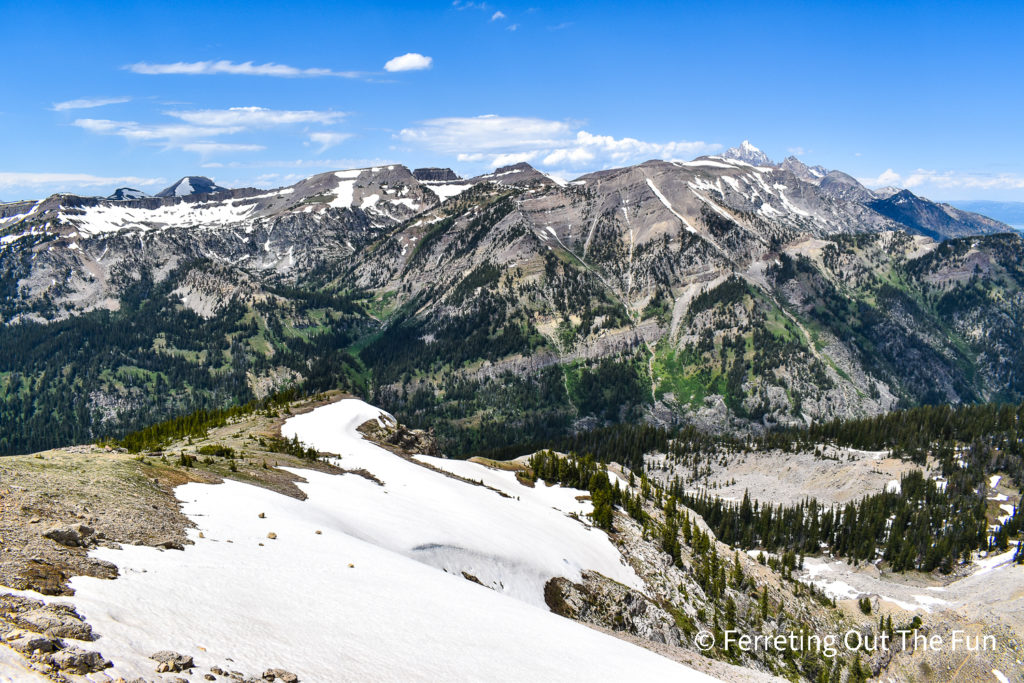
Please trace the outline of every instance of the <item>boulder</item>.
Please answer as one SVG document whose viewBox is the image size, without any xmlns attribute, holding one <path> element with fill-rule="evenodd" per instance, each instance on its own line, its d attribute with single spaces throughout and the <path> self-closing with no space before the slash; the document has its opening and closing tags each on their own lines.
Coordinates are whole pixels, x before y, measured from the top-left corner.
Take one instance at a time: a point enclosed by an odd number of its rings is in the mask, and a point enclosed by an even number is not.
<svg viewBox="0 0 1024 683">
<path fill-rule="evenodd" d="M 263 673 L 263 678 L 265 681 L 272 682 L 276 680 L 280 680 L 284 683 L 298 683 L 299 680 L 297 675 L 288 671 L 278 668 L 273 669 L 269 669 Z"/>
<path fill-rule="evenodd" d="M 53 653 L 50 658 L 50 663 L 57 669 L 64 672 L 76 673 L 81 675 L 101 671 L 112 666 L 111 662 L 107 660 L 98 652 L 84 650 L 76 646 L 71 646 Z"/>
<path fill-rule="evenodd" d="M 19 652 L 26 655 L 36 653 L 50 653 L 60 648 L 64 645 L 58 640 L 42 635 L 21 630 L 14 630 L 7 634 L 5 638 L 9 646 Z"/>
<path fill-rule="evenodd" d="M 94 530 L 89 526 L 82 524 L 74 524 L 74 525 L 59 527 L 53 527 L 44 532 L 43 536 L 52 540 L 66 547 L 85 547 L 95 542 L 94 535 Z"/>
<path fill-rule="evenodd" d="M 185 671 L 194 667 L 193 659 L 190 655 L 185 655 L 171 651 L 160 651 L 150 655 L 149 658 L 159 663 L 156 669 L 158 673 Z"/>
</svg>

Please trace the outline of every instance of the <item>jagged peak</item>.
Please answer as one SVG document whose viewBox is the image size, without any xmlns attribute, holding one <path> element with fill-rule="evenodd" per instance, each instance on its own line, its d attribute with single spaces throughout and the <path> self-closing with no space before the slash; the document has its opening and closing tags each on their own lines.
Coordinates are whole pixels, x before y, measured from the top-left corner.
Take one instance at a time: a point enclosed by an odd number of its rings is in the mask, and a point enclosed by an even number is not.
<svg viewBox="0 0 1024 683">
<path fill-rule="evenodd" d="M 739 146 L 730 148 L 721 156 L 725 158 L 733 159 L 757 166 L 775 166 L 775 164 L 764 152 L 749 142 L 749 140 L 744 140 Z"/>
</svg>

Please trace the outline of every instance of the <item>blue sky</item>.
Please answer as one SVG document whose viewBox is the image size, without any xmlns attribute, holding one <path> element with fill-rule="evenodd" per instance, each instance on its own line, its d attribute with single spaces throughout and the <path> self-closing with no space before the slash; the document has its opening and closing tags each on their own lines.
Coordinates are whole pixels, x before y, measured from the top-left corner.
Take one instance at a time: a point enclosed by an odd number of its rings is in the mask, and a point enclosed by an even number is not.
<svg viewBox="0 0 1024 683">
<path fill-rule="evenodd" d="M 154 192 L 186 174 L 206 174 L 225 186 L 279 186 L 320 171 L 386 162 L 446 166 L 468 175 L 521 159 L 565 177 L 654 158 L 688 159 L 750 140 L 778 161 L 790 154 L 880 184 L 896 184 L 935 199 L 1024 200 L 1024 40 L 1024 3 L 824 3 L 736 2 L 512 4 L 504 2 L 370 3 L 29 3 L 0 0 L 0 26 L 4 27 L 0 81 L 0 199 L 9 200 L 65 191 L 101 195 L 123 184 Z"/>
</svg>

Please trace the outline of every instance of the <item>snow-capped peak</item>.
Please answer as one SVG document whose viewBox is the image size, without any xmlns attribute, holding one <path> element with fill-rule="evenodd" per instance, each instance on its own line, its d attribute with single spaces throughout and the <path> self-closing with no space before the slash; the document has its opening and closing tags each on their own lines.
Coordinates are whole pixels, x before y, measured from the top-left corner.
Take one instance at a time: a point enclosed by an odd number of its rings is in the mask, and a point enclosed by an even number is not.
<svg viewBox="0 0 1024 683">
<path fill-rule="evenodd" d="M 172 185 L 156 194 L 157 197 L 180 197 L 189 196 L 197 194 L 206 194 L 224 191 L 228 189 L 217 185 L 211 179 L 201 176 L 188 176 L 181 179 Z"/>
<path fill-rule="evenodd" d="M 767 156 L 763 151 L 751 144 L 748 140 L 744 140 L 739 147 L 734 147 L 727 150 L 722 156 L 725 158 L 735 159 L 756 166 L 773 166 L 775 165 Z"/>
<path fill-rule="evenodd" d="M 108 200 L 113 200 L 117 201 L 124 200 L 128 200 L 144 198 L 149 196 L 147 193 L 133 188 L 126 187 L 122 187 L 116 189 L 112 194 L 107 197 Z"/>
</svg>

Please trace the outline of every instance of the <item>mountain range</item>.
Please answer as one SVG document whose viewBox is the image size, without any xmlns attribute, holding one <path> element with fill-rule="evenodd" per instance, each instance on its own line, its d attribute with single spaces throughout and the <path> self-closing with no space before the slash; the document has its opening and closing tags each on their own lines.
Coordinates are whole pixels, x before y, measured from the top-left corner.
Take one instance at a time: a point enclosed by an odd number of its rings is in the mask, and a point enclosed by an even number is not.
<svg viewBox="0 0 1024 683">
<path fill-rule="evenodd" d="M 691 423 L 709 431 L 754 430 L 883 412 L 902 405 L 1024 398 L 1024 247 L 1007 224 L 898 190 L 873 191 L 843 172 L 808 166 L 792 156 L 778 165 L 747 142 L 725 154 L 602 170 L 563 183 L 523 163 L 464 180 L 449 169 L 392 165 L 319 174 L 280 189 L 226 189 L 193 175 L 148 198 L 123 187 L 108 198 L 63 195 L 0 205 L 0 281 L 5 357 L 0 360 L 0 411 L 19 428 L 0 436 L 0 453 L 112 435 L 175 414 L 257 397 L 287 386 L 344 387 L 367 396 L 413 427 L 433 427 L 451 454 L 502 448 L 534 438 L 622 420 L 641 419 L 660 424 Z"/>
</svg>

